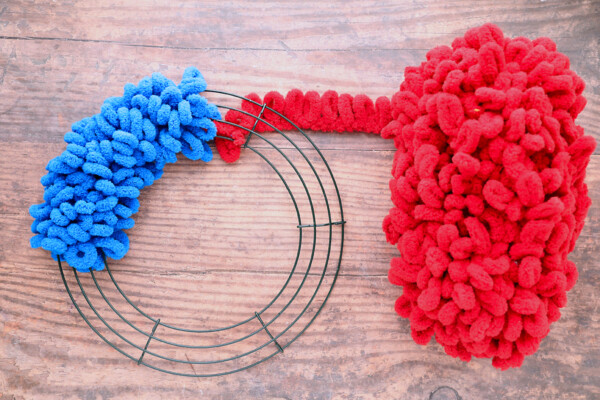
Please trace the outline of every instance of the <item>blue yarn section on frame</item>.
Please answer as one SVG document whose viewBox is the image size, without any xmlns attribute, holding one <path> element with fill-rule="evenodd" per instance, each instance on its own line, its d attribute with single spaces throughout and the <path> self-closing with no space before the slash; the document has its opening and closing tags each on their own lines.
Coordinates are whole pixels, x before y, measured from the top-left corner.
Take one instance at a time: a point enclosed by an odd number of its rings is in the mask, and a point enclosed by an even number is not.
<svg viewBox="0 0 600 400">
<path fill-rule="evenodd" d="M 102 270 L 104 266 L 102 255 L 119 260 L 128 252 L 129 240 L 124 230 L 134 227 L 132 215 L 138 211 L 140 190 L 161 177 L 165 164 L 177 162 L 177 153 L 182 152 L 188 159 L 208 161 L 212 160 L 212 152 L 207 142 L 214 138 L 217 130 L 212 120 L 220 120 L 221 116 L 216 106 L 198 94 L 206 89 L 206 82 L 197 68 L 190 67 L 185 70 L 181 83 L 177 85 L 158 72 L 144 78 L 137 85 L 125 84 L 123 97 L 112 97 L 105 100 L 100 113 L 76 122 L 65 136 L 66 150 L 59 156 L 51 160 L 45 168 L 49 171 L 41 180 L 44 190 L 44 203 L 31 206 L 29 212 L 35 220 L 32 225 L 33 236 L 30 241 L 33 248 L 41 247 L 51 252 L 54 258 L 59 256 L 78 271 Z"/>
</svg>

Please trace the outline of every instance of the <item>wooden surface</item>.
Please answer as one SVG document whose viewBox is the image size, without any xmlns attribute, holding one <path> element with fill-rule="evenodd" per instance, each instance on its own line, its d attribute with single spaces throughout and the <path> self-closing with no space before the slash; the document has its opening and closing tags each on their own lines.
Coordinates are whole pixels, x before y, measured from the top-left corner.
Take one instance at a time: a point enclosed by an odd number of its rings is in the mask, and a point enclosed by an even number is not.
<svg viewBox="0 0 600 400">
<path fill-rule="evenodd" d="M 346 237 L 341 271 L 331 297 L 309 330 L 281 354 L 249 370 L 220 378 L 186 378 L 161 374 L 130 361 L 101 341 L 85 324 L 67 296 L 57 267 L 45 251 L 30 249 L 28 205 L 42 201 L 43 187 L 38 183 L 47 161 L 63 149 L 62 137 L 72 122 L 97 112 L 103 98 L 120 93 L 125 82 L 134 82 L 156 70 L 177 81 L 185 67 L 196 64 L 212 87 L 241 94 L 293 88 L 361 92 L 374 96 L 393 94 L 401 81 L 403 67 L 418 64 L 430 47 L 447 43 L 470 27 L 489 21 L 497 23 L 508 36 L 550 36 L 571 59 L 572 67 L 586 80 L 588 105 L 577 121 L 600 140 L 600 1 L 391 1 L 297 2 L 172 2 L 162 1 L 64 2 L 0 0 L 0 399 L 260 398 L 273 399 L 425 399 L 439 386 L 451 386 L 465 399 L 600 399 L 599 286 L 600 156 L 593 155 L 587 180 L 594 203 L 572 258 L 580 269 L 579 283 L 569 294 L 569 305 L 535 355 L 527 358 L 521 369 L 502 372 L 491 367 L 489 359 L 465 363 L 448 357 L 435 342 L 424 348 L 411 342 L 408 322 L 397 317 L 392 304 L 401 291 L 387 282 L 388 261 L 397 250 L 387 244 L 379 226 L 390 205 L 387 182 L 394 149 L 391 142 L 363 134 L 338 135 L 312 134 L 334 172 L 344 204 Z M 135 303 L 163 321 L 186 327 L 216 328 L 250 317 L 273 297 L 288 277 L 298 244 L 297 218 L 288 193 L 267 164 L 248 150 L 235 166 L 216 160 L 207 165 L 183 160 L 167 167 L 164 178 L 144 191 L 135 229 L 130 230 L 131 250 L 122 261 L 110 263 L 116 279 Z M 263 330 L 237 348 L 205 352 L 172 350 L 153 340 L 149 350 L 187 360 L 226 358 L 243 348 L 268 341 Z M 122 303 L 105 272 L 96 274 L 100 285 L 122 314 L 148 332 L 153 326 Z M 303 240 L 304 249 L 316 243 L 314 269 L 309 274 L 305 286 L 315 288 L 326 256 L 326 231 L 319 230 L 316 242 L 308 235 Z M 304 290 L 271 330 L 279 333 L 309 299 Z M 312 172 L 289 144 L 272 136 L 307 177 Z M 93 304 L 103 304 L 88 275 L 81 278 Z M 290 168 L 281 168 L 300 200 L 303 189 Z M 294 136 L 321 173 L 325 172 L 314 150 Z M 272 160 L 280 156 L 255 137 L 252 144 Z M 238 331 L 211 336 L 203 345 L 239 337 Z M 214 367 L 186 364 L 180 372 L 200 373 Z M 176 333 L 173 340 L 200 345 L 192 334 Z M 125 333 L 127 329 L 114 314 L 107 320 Z M 309 253 L 301 253 L 299 271 L 306 271 Z M 324 219 L 322 198 L 315 199 L 319 221 Z M 437 392 L 435 399 L 453 399 L 449 390 Z M 333 249 L 339 249 L 339 226 L 334 228 Z M 322 286 L 330 285 L 333 277 L 329 266 Z M 318 194 L 317 181 L 309 179 L 306 186 Z M 73 274 L 68 270 L 67 283 L 77 288 Z M 325 182 L 327 196 L 333 196 L 331 180 Z M 306 199 L 298 201 L 303 213 L 308 211 Z M 277 350 L 272 343 L 263 350 L 267 355 Z M 320 289 L 315 302 L 323 301 L 325 292 Z M 146 342 L 131 332 L 137 346 Z M 101 331 L 108 332 L 96 318 L 92 320 Z M 75 299 L 82 305 L 86 302 L 78 291 Z M 249 331 L 261 328 L 255 320 Z"/>
</svg>

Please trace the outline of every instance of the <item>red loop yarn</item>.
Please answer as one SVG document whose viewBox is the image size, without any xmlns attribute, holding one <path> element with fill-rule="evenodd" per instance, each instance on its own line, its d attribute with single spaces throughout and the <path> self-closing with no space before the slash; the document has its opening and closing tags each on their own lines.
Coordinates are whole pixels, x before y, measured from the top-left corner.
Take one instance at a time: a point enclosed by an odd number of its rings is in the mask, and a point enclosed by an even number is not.
<svg viewBox="0 0 600 400">
<path fill-rule="evenodd" d="M 333 90 L 326 91 L 321 97 L 315 90 L 304 93 L 298 89 L 293 89 L 285 96 L 275 91 L 267 93 L 263 100 L 255 93 L 245 96 L 258 104 L 243 100 L 241 109 L 245 112 L 230 109 L 225 115 L 225 120 L 243 127 L 243 128 L 215 121 L 218 127 L 218 135 L 230 137 L 233 141 L 219 138 L 215 139 L 217 149 L 222 159 L 227 162 L 234 162 L 239 158 L 241 147 L 244 143 L 249 132 L 254 126 L 256 119 L 251 115 L 260 115 L 263 104 L 283 115 L 295 124 L 299 129 L 326 132 L 364 132 L 378 134 L 392 121 L 390 100 L 386 97 L 380 97 L 374 102 L 365 95 L 361 94 L 354 97 L 348 94 L 339 95 Z M 274 131 L 274 128 L 281 130 L 292 130 L 292 125 L 273 111 L 266 109 L 261 118 L 269 123 L 258 122 L 255 129 L 258 133 Z"/>
<path fill-rule="evenodd" d="M 534 353 L 567 302 L 566 294 L 575 284 L 578 274 L 576 266 L 566 257 L 574 248 L 591 203 L 584 179 L 587 165 L 596 143 L 573 121 L 585 106 L 584 81 L 569 68 L 569 58 L 556 51 L 556 44 L 550 39 L 505 38 L 497 25 L 485 24 L 454 40 L 451 47 L 440 45 L 427 53 L 427 60 L 418 66 L 406 68 L 400 89 L 390 100 L 382 96 L 375 102 L 363 95 L 354 96 L 291 90 L 286 97 L 271 91 L 262 100 L 255 94 L 248 97 L 281 113 L 303 129 L 332 132 L 369 132 L 393 139 L 397 150 L 392 166 L 391 199 L 394 205 L 382 223 L 388 242 L 397 246 L 400 254 L 390 262 L 389 281 L 404 288 L 395 304 L 396 313 L 410 320 L 413 341 L 426 345 L 433 335 L 449 355 L 468 362 L 472 357 L 491 358 L 495 368 L 519 367 L 526 356 Z M 219 134 L 231 137 L 236 141 L 217 140 L 217 149 L 226 162 L 236 161 L 247 131 L 219 123 Z M 232 110 L 224 118 L 251 129 L 254 118 Z M 267 110 L 263 118 L 278 129 L 290 129 L 290 124 Z M 257 116 L 262 107 L 244 101 L 243 110 Z M 273 130 L 265 124 L 257 124 L 258 132 Z"/>
</svg>

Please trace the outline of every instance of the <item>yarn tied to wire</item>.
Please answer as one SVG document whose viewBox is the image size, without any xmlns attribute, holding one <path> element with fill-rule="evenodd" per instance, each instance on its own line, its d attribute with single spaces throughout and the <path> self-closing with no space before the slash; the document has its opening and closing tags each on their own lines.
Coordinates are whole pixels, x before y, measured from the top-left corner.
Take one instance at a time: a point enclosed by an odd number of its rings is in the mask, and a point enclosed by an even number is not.
<svg viewBox="0 0 600 400">
<path fill-rule="evenodd" d="M 102 254 L 114 259 L 120 259 L 128 252 L 129 240 L 124 230 L 134 227 L 132 216 L 139 210 L 139 191 L 161 177 L 165 164 L 177 162 L 177 153 L 183 153 L 188 159 L 209 162 L 212 158 L 212 152 L 207 142 L 214 138 L 217 131 L 213 121 L 221 118 L 218 109 L 199 94 L 206 89 L 206 82 L 197 68 L 189 67 L 184 72 L 181 83 L 177 85 L 159 73 L 143 78 L 138 85 L 126 84 L 123 97 L 112 97 L 105 100 L 100 113 L 76 122 L 64 137 L 67 146 L 63 153 L 49 162 L 46 168 L 48 172 L 41 180 L 44 189 L 44 203 L 30 206 L 30 214 L 33 218 L 31 245 L 35 248 L 41 247 L 51 252 L 54 258 L 59 256 L 78 271 L 100 270 L 104 268 Z"/>
<path fill-rule="evenodd" d="M 399 315 L 410 320 L 412 337 L 416 343 L 424 345 L 434 336 L 448 354 L 467 362 L 473 357 L 492 358 L 492 364 L 499 369 L 521 366 L 525 356 L 534 354 L 567 303 L 567 294 L 578 278 L 577 268 L 566 256 L 573 251 L 591 203 L 584 180 L 587 165 L 597 143 L 573 122 L 586 105 L 583 80 L 571 69 L 568 57 L 557 51 L 552 39 L 506 38 L 496 25 L 484 24 L 455 39 L 451 46 L 434 47 L 421 65 L 406 68 L 400 89 L 390 100 L 383 97 L 374 102 L 364 95 L 353 96 L 292 90 L 285 96 L 271 91 L 263 99 L 252 93 L 242 104 L 242 111 L 228 111 L 224 120 L 252 129 L 258 115 L 272 126 L 259 122 L 255 127 L 258 132 L 290 128 L 273 110 L 284 115 L 302 129 L 331 132 L 369 131 L 394 140 L 396 150 L 389 184 L 393 206 L 382 225 L 388 242 L 398 247 L 400 255 L 390 261 L 389 282 L 404 288 L 394 307 Z M 248 132 L 243 128 L 219 124 L 219 133 L 235 140 L 217 140 L 217 150 L 226 162 L 236 161 Z"/>
</svg>

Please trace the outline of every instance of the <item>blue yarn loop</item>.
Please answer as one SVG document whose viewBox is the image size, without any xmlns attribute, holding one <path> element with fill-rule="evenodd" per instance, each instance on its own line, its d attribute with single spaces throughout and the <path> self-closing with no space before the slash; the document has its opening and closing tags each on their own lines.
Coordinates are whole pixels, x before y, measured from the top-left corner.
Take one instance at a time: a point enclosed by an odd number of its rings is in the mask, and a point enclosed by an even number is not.
<svg viewBox="0 0 600 400">
<path fill-rule="evenodd" d="M 102 254 L 114 259 L 121 259 L 129 249 L 128 235 L 123 231 L 134 226 L 132 215 L 138 211 L 140 190 L 162 177 L 164 165 L 177 161 L 177 153 L 183 153 L 188 159 L 209 162 L 212 158 L 212 152 L 207 142 L 215 137 L 217 130 L 212 120 L 222 119 L 218 109 L 199 94 L 206 89 L 206 82 L 197 68 L 190 67 L 185 70 L 180 85 L 176 84 L 159 73 L 144 78 L 136 85 L 127 83 L 122 97 L 111 97 L 104 101 L 100 113 L 77 122 L 63 138 L 67 144 L 65 151 L 46 165 L 48 172 L 40 181 L 44 187 L 44 203 L 30 206 L 29 212 L 34 219 L 31 231 L 36 234 L 30 241 L 32 248 L 40 247 L 51 252 L 54 259 L 58 256 L 78 271 L 102 270 L 104 266 Z"/>
</svg>

